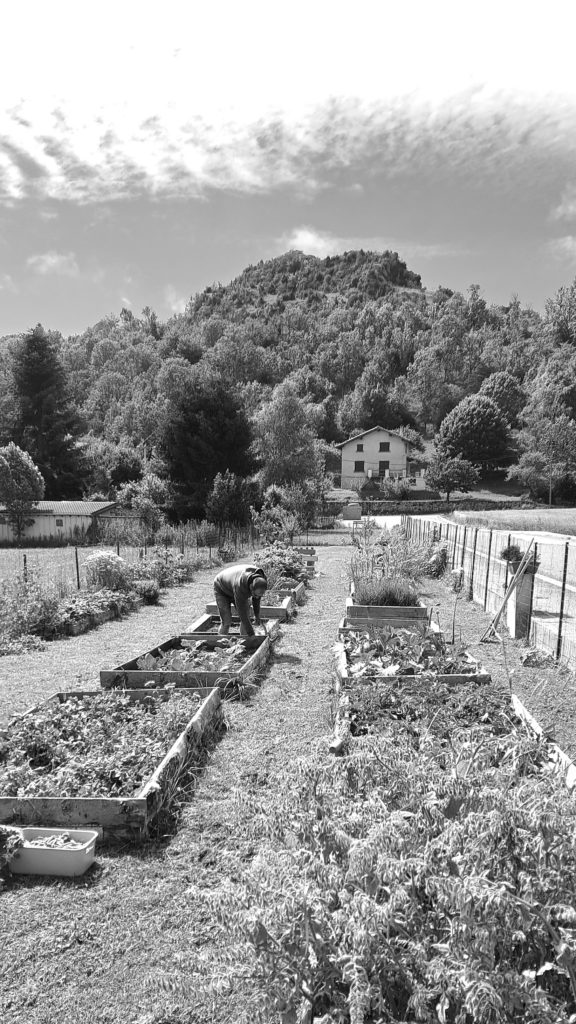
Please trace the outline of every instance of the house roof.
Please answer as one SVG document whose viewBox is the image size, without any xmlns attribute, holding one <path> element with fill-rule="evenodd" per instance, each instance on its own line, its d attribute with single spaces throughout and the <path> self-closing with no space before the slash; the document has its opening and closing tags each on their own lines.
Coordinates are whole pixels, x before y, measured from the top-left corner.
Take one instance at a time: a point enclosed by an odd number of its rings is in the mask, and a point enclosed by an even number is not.
<svg viewBox="0 0 576 1024">
<path fill-rule="evenodd" d="M 374 431 L 381 430 L 393 436 L 399 437 L 409 447 L 409 443 L 399 432 L 380 426 L 376 426 L 352 436 L 345 441 L 338 444 L 334 447 L 342 447 L 348 443 L 364 436 Z"/>
<path fill-rule="evenodd" d="M 117 503 L 113 501 L 53 501 L 41 500 L 36 503 L 31 511 L 34 513 L 51 514 L 61 516 L 97 515 L 103 511 L 115 507 Z M 0 513 L 5 512 L 6 509 L 4 505 L 0 505 Z"/>
</svg>

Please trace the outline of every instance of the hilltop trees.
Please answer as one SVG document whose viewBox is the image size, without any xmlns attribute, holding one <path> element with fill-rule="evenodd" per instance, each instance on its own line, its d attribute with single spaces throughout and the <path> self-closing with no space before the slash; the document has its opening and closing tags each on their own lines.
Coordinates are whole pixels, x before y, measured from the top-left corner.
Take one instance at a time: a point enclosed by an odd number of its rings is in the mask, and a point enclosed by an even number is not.
<svg viewBox="0 0 576 1024">
<path fill-rule="evenodd" d="M 15 410 L 11 434 L 12 440 L 29 453 L 44 479 L 47 498 L 71 498 L 81 496 L 85 469 L 78 440 L 81 430 L 80 419 L 69 397 L 64 371 L 56 350 L 56 337 L 46 332 L 40 324 L 25 334 L 15 343 L 12 354 L 12 370 Z"/>
</svg>

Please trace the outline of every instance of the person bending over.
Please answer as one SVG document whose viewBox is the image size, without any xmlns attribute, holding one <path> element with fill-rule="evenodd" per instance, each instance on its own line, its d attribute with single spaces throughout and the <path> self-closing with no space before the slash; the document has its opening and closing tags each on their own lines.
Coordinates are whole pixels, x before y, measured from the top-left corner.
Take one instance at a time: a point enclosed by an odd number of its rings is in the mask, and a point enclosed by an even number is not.
<svg viewBox="0 0 576 1024">
<path fill-rule="evenodd" d="M 254 636 L 255 632 L 250 621 L 249 612 L 249 604 L 251 598 L 254 614 L 255 625 L 260 627 L 260 603 L 267 586 L 267 579 L 262 569 L 256 566 L 244 564 L 238 564 L 223 569 L 216 577 L 214 581 L 214 591 L 221 622 L 218 632 L 222 635 L 227 635 L 232 621 L 231 607 L 233 603 L 240 620 L 240 632 L 242 636 Z"/>
</svg>

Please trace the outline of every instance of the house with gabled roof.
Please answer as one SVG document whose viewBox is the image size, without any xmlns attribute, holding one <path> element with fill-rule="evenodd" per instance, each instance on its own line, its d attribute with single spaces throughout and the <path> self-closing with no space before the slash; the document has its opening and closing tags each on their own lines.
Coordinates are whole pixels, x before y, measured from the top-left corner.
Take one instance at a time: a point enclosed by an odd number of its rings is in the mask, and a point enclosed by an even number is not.
<svg viewBox="0 0 576 1024">
<path fill-rule="evenodd" d="M 29 540 L 36 542 L 53 540 L 56 544 L 61 543 L 83 541 L 96 521 L 113 515 L 118 503 L 112 501 L 57 501 L 41 500 L 36 503 L 28 518 L 33 521 L 25 528 L 22 544 Z M 5 507 L 0 503 L 0 544 L 14 543 L 14 531 L 8 520 Z"/>
<path fill-rule="evenodd" d="M 406 478 L 413 486 L 417 486 L 416 476 L 421 474 L 410 458 L 411 445 L 398 432 L 378 425 L 357 434 L 336 446 L 341 451 L 341 487 L 353 487 L 356 491 L 370 479 L 376 482 L 389 478 Z"/>
</svg>

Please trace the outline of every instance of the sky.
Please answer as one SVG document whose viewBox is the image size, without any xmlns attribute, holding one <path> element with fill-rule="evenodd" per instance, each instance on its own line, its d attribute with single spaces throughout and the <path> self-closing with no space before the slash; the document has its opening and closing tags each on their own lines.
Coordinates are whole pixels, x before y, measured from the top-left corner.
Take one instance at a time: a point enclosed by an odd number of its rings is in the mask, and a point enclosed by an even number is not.
<svg viewBox="0 0 576 1024">
<path fill-rule="evenodd" d="M 294 248 L 320 257 L 355 248 L 396 251 L 428 288 L 445 285 L 463 291 L 477 283 L 488 302 L 506 303 L 517 294 L 522 304 L 543 311 L 546 300 L 576 277 L 576 75 L 573 56 L 576 10 L 574 1 L 455 0 L 294 0 L 282 5 L 270 0 L 81 0 L 29 0 L 24 4 L 2 5 L 3 50 L 0 65 L 0 336 L 25 331 L 39 322 L 68 336 L 125 307 L 138 314 L 149 305 L 162 321 L 183 310 L 189 297 L 216 282 L 227 283 L 247 266 Z"/>
</svg>

